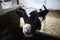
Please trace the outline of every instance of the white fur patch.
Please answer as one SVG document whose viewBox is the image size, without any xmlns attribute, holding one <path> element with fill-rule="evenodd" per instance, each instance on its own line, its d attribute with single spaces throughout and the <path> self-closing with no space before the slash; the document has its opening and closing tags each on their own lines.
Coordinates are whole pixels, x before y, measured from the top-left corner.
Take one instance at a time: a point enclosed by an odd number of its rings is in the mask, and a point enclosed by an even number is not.
<svg viewBox="0 0 60 40">
<path fill-rule="evenodd" d="M 43 19 L 42 17 L 38 17 L 38 18 L 41 22 Z"/>
<path fill-rule="evenodd" d="M 21 16 L 20 21 L 20 27 L 23 27 L 25 23 L 23 18 Z"/>
</svg>

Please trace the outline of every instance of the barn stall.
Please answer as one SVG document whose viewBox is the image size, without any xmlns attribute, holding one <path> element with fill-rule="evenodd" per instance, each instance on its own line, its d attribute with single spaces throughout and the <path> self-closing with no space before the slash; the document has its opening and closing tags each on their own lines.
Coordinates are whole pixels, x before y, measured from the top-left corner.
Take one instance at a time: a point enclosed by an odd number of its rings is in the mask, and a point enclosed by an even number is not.
<svg viewBox="0 0 60 40">
<path fill-rule="evenodd" d="M 12 2 L 4 2 L 4 3 L 0 4 L 2 8 L 2 11 L 0 11 L 1 19 L 2 20 L 2 23 L 0 23 L 4 25 L 4 24 L 7 24 L 7 26 L 10 26 L 13 27 L 13 26 L 19 26 L 19 23 L 20 21 L 19 21 L 20 20 L 19 17 L 17 16 L 17 14 L 16 14 L 16 9 L 18 9 L 20 6 L 22 7 L 27 11 L 27 14 L 29 13 L 30 10 L 32 11 L 32 10 L 38 9 L 42 7 L 42 4 L 46 5 L 46 7 L 49 9 L 49 13 L 47 14 L 46 19 L 44 21 L 42 21 L 42 27 L 41 27 L 41 30 L 39 32 L 42 32 L 41 34 L 43 35 L 43 33 L 50 34 L 50 35 L 54 35 L 54 36 L 60 37 L 60 16 L 59 16 L 60 14 L 59 13 L 60 13 L 60 8 L 59 7 L 60 7 L 60 1 L 59 0 L 50 0 L 48 1 L 48 0 L 41 1 L 41 0 L 39 2 L 38 1 L 36 2 L 36 0 L 35 1 L 34 0 L 32 1 L 32 0 L 30 0 L 32 2 L 32 6 L 30 2 L 26 0 L 24 1 L 24 0 L 19 0 L 19 5 L 16 4 L 16 1 L 15 2 L 13 1 Z M 21 23 L 22 23 L 22 26 L 24 25 L 23 20 L 21 20 L 22 22 Z M 4 5 L 4 3 L 7 4 L 7 5 Z M 10 6 L 7 3 L 10 3 Z M 9 6 L 6 8 L 7 5 Z M 52 3 L 52 5 L 50 3 Z M 11 5 L 13 5 L 12 7 Z M 36 4 L 37 6 L 35 6 Z M 47 37 L 44 35 L 45 37 Z M 26 4 L 29 3 L 29 4 Z M 51 2 L 49 3 L 49 2 Z M 40 3 L 38 4 L 38 3 Z M 41 6 L 39 7 L 39 6 Z M 35 2 L 36 2 L 36 3 Z M 30 5 L 30 6 L 29 5 Z M 53 5 L 54 5 L 54 6 Z M 11 7 L 10 7 L 11 6 Z M 5 18 L 5 19 L 4 19 Z M 5 22 L 5 23 L 4 22 Z M 3 23 L 4 23 L 4 24 Z M 41 36 L 41 35 L 40 35 Z M 47 36 L 48 37 L 48 36 Z"/>
</svg>

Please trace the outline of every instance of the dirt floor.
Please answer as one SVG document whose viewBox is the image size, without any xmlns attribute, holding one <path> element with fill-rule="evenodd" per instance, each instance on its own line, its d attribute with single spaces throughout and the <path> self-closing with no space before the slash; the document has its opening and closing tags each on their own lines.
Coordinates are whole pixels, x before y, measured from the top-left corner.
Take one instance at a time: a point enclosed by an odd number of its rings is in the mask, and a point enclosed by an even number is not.
<svg viewBox="0 0 60 40">
<path fill-rule="evenodd" d="M 57 10 L 53 11 L 52 10 L 47 14 L 46 19 L 46 20 L 42 22 L 42 29 L 39 31 L 50 34 L 57 36 L 59 36 L 60 38 L 60 11 Z"/>
</svg>

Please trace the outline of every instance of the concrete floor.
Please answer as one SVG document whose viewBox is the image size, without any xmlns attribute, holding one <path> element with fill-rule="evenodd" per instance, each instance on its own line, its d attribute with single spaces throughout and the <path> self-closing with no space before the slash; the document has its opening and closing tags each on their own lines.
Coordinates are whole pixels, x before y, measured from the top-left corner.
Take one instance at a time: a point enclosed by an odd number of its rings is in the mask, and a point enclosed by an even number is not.
<svg viewBox="0 0 60 40">
<path fill-rule="evenodd" d="M 44 20 L 42 24 L 42 29 L 39 31 L 46 33 L 53 35 L 58 36 L 60 37 L 60 11 L 57 10 L 53 11 L 52 10 L 47 14 L 45 22 Z"/>
</svg>

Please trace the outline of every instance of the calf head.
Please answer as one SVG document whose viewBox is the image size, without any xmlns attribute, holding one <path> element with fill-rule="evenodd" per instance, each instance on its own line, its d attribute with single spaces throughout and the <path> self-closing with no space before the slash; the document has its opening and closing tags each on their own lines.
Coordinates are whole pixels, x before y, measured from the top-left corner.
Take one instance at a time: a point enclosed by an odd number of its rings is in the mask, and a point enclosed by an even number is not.
<svg viewBox="0 0 60 40">
<path fill-rule="evenodd" d="M 28 17 L 25 10 L 21 8 L 20 9 L 17 13 L 19 16 L 24 18 L 25 24 L 23 27 L 23 32 L 26 37 L 31 37 L 33 32 L 38 29 L 40 30 L 41 28 L 41 19 L 45 19 L 45 17 L 49 11 L 47 9 L 44 5 L 42 6 L 46 9 L 45 10 L 39 9 L 40 12 L 37 12 L 37 10 L 35 10 L 30 13 L 30 17 Z"/>
</svg>

